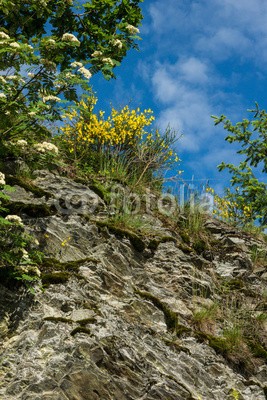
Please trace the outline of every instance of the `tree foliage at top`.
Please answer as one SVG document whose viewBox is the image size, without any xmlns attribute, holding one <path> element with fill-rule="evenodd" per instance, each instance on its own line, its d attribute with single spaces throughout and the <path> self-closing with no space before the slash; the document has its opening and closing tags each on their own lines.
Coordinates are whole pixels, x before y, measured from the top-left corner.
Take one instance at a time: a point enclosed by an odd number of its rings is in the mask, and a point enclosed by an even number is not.
<svg viewBox="0 0 267 400">
<path fill-rule="evenodd" d="M 73 60 L 93 63 L 94 71 L 101 69 L 107 76 L 112 76 L 112 68 L 107 69 L 103 58 L 111 58 L 114 62 L 113 67 L 122 61 L 129 49 L 137 47 L 134 40 L 138 30 L 130 29 L 139 25 L 142 18 L 138 0 L 93 0 L 88 2 L 80 1 L 74 3 L 70 0 L 34 0 L 30 1 L 12 0 L 2 0 L 0 11 L 0 26 L 14 39 L 32 44 L 37 43 L 42 56 L 54 62 L 62 68 L 68 67 Z M 73 33 L 80 42 L 80 46 L 58 47 L 45 46 L 49 37 L 58 40 L 66 33 Z M 104 57 L 91 57 L 95 51 L 100 51 Z"/>
<path fill-rule="evenodd" d="M 213 117 L 215 121 L 215 125 L 223 123 L 224 128 L 230 133 L 226 136 L 226 140 L 230 143 L 240 143 L 241 148 L 236 152 L 244 156 L 244 160 L 241 161 L 238 166 L 230 163 L 226 163 L 222 162 L 218 167 L 220 171 L 226 169 L 232 174 L 231 183 L 234 190 L 227 190 L 227 196 L 231 203 L 236 205 L 238 219 L 241 224 L 258 221 L 264 227 L 267 223 L 267 184 L 265 180 L 267 169 L 267 114 L 265 110 L 260 110 L 256 102 L 256 109 L 248 111 L 253 114 L 253 120 L 245 119 L 233 125 L 230 120 L 223 115 L 219 117 Z"/>
<path fill-rule="evenodd" d="M 106 79 L 114 77 L 114 68 L 118 66 L 131 48 L 137 48 L 136 42 L 139 31 L 137 27 L 143 19 L 139 5 L 142 0 L 103 0 L 79 1 L 75 3 L 71 0 L 33 0 L 29 1 L 15 0 L 1 0 L 0 5 L 0 86 L 0 107 L 3 117 L 0 123 L 1 140 L 20 136 L 41 126 L 43 122 L 60 118 L 59 110 L 64 99 L 68 101 L 78 101 L 78 86 L 85 90 L 89 90 L 89 81 L 92 75 L 101 70 Z"/>
</svg>

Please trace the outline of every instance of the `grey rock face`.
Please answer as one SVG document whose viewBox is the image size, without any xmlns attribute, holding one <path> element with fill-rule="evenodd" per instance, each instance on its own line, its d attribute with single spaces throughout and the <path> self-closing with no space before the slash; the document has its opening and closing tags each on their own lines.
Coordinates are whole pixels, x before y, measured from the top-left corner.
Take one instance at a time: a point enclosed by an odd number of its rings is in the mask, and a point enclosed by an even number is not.
<svg viewBox="0 0 267 400">
<path fill-rule="evenodd" d="M 190 323 L 194 311 L 193 303 L 211 305 L 217 301 L 216 280 L 219 276 L 233 276 L 245 268 L 246 274 L 252 274 L 252 264 L 234 263 L 236 256 L 229 252 L 228 262 L 216 255 L 214 262 L 204 260 L 201 256 L 185 254 L 175 242 L 160 243 L 152 253 L 138 252 L 127 237 L 118 237 L 107 229 L 100 228 L 81 213 L 63 216 L 59 214 L 46 217 L 25 220 L 30 231 L 36 235 L 44 251 L 55 263 L 53 271 L 60 273 L 63 267 L 68 268 L 69 278 L 65 283 L 52 283 L 42 291 L 37 285 L 34 297 L 23 290 L 15 293 L 13 288 L 0 287 L 0 398 L 4 400 L 204 400 L 231 400 L 235 390 L 241 400 L 265 400 L 266 368 L 261 365 L 254 376 L 248 379 L 240 374 L 204 340 L 200 340 L 195 336 Z M 41 176 L 34 182 L 55 195 L 61 189 L 68 193 L 68 183 L 60 178 Z M 234 246 L 247 246 L 246 242 L 229 239 Z M 227 235 L 217 224 L 214 234 Z M 73 183 L 71 191 L 84 190 Z M 249 259 L 245 247 L 242 251 L 243 259 Z M 259 279 L 256 275 L 251 284 L 256 285 Z"/>
<path fill-rule="evenodd" d="M 49 205 L 54 205 L 59 214 L 68 215 L 73 214 L 86 215 L 89 213 L 93 213 L 104 209 L 105 205 L 101 198 L 94 192 L 84 185 L 77 183 L 70 179 L 61 177 L 48 172 L 49 171 L 36 171 L 37 178 L 32 182 L 39 188 L 44 189 L 50 193 L 53 199 L 48 202 Z"/>
<path fill-rule="evenodd" d="M 30 215 L 34 217 L 34 208 L 36 215 L 40 214 L 40 210 L 46 210 L 46 216 L 50 212 L 54 214 L 66 216 L 73 215 L 86 215 L 105 210 L 105 205 L 102 199 L 88 187 L 82 184 L 77 183 L 70 179 L 62 177 L 45 170 L 40 170 L 35 173 L 36 177 L 32 183 L 35 188 L 35 193 L 30 192 L 18 185 L 14 185 L 14 191 L 7 193 L 10 198 L 11 206 L 24 209 L 26 214 L 31 205 L 33 209 Z M 40 193 L 37 192 L 39 188 Z"/>
</svg>

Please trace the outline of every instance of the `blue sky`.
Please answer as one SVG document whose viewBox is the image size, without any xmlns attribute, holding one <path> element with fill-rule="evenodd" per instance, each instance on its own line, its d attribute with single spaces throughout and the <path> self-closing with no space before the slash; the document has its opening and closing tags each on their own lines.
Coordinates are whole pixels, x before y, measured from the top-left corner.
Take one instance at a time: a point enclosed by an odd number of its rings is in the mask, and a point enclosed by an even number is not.
<svg viewBox="0 0 267 400">
<path fill-rule="evenodd" d="M 143 23 L 140 29 L 142 39 L 139 43 L 140 52 L 131 51 L 116 72 L 117 80 L 107 82 L 100 76 L 92 77 L 92 85 L 99 99 L 99 106 L 108 110 L 110 105 L 120 107 L 128 104 L 133 107 L 152 108 L 156 119 L 156 125 L 163 130 L 169 125 L 182 137 L 177 143 L 177 151 L 181 159 L 180 169 L 184 170 L 183 179 L 210 180 L 211 185 L 221 193 L 223 187 L 229 183 L 227 173 L 219 173 L 216 167 L 221 161 L 230 162 L 238 162 L 234 147 L 224 140 L 226 133 L 221 127 L 215 127 L 210 116 L 224 114 L 232 120 L 236 122 L 248 116 L 247 109 L 253 109 L 256 100 L 262 108 L 266 108 L 266 97 L 267 81 L 266 74 L 267 52 L 267 0 L 144 0 L 142 6 L 144 17 Z"/>
</svg>

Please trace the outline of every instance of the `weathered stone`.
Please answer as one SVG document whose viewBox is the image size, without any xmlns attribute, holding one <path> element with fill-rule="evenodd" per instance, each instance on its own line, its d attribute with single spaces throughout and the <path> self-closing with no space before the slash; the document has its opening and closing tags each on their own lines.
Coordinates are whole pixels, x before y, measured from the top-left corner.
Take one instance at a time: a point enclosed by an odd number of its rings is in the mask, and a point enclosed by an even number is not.
<svg viewBox="0 0 267 400">
<path fill-rule="evenodd" d="M 48 171 L 36 171 L 35 175 L 38 177 L 32 183 L 39 188 L 44 189 L 54 197 L 48 200 L 47 204 L 54 206 L 59 214 L 68 215 L 74 214 L 85 215 L 91 214 L 98 211 L 103 211 L 105 204 L 101 198 L 94 192 L 86 186 L 67 178 L 63 178 Z"/>
<path fill-rule="evenodd" d="M 211 249 L 212 255 L 208 261 L 193 252 L 187 255 L 175 241 L 160 242 L 151 249 L 139 251 L 134 247 L 127 235 L 118 235 L 108 227 L 98 227 L 91 217 L 93 211 L 95 222 L 105 209 L 102 199 L 96 209 L 73 207 L 73 213 L 66 213 L 68 203 L 61 204 L 55 215 L 24 219 L 28 230 L 37 237 L 47 258 L 41 267 L 43 273 L 68 273 L 65 282 L 47 285 L 43 291 L 37 287 L 34 296 L 29 295 L 26 290 L 16 290 L 13 286 L 0 288 L 0 398 L 4 400 L 193 400 L 229 400 L 233 398 L 233 388 L 237 391 L 240 400 L 265 400 L 267 374 L 263 359 L 258 358 L 253 373 L 243 373 L 242 366 L 227 358 L 225 354 L 212 344 L 212 336 L 200 335 L 196 311 L 210 310 L 217 305 L 220 313 L 235 301 L 237 311 L 255 312 L 255 318 L 264 312 L 264 306 L 260 307 L 260 297 L 266 285 L 261 276 L 265 269 L 253 266 L 250 255 L 249 236 L 236 237 L 236 230 L 211 219 L 205 226 L 214 241 L 219 234 L 219 241 L 224 247 Z M 60 200 L 69 199 L 77 193 L 79 198 L 90 193 L 88 187 L 44 171 L 39 172 L 34 184 L 50 193 L 52 202 L 59 192 Z M 156 217 L 145 216 L 144 220 L 153 224 L 155 238 L 169 232 Z M 225 322 L 220 314 L 218 319 L 212 322 L 219 333 L 223 331 Z M 24 201 L 31 203 L 32 195 L 19 189 Z M 266 244 L 257 242 L 257 246 L 266 250 Z M 148 246 L 149 241 L 145 237 L 143 244 Z M 212 317 L 208 314 L 202 317 L 208 320 Z M 263 346 L 257 350 L 265 354 Z M 43 201 L 42 196 L 32 201 Z M 230 297 L 222 298 L 224 291 Z"/>
<path fill-rule="evenodd" d="M 17 185 L 14 185 L 12 191 L 5 191 L 9 198 L 9 202 L 12 204 L 13 203 L 18 203 L 28 205 L 42 205 L 46 204 L 47 199 L 43 196 L 41 197 L 37 197 L 32 193 Z"/>
<path fill-rule="evenodd" d="M 78 310 L 73 310 L 71 316 L 71 320 L 75 322 L 81 322 L 79 323 L 86 322 L 92 320 L 95 315 L 94 311 L 85 309 L 76 309 Z"/>
</svg>

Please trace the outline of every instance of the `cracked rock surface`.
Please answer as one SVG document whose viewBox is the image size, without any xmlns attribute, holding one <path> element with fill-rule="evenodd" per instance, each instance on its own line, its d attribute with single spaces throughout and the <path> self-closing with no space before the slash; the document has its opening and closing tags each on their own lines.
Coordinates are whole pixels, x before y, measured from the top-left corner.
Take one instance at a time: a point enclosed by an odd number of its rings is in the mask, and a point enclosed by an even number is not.
<svg viewBox="0 0 267 400">
<path fill-rule="evenodd" d="M 246 375 L 215 349 L 206 338 L 201 341 L 193 321 L 196 304 L 201 307 L 221 301 L 217 289 L 219 279 L 243 279 L 247 290 L 260 292 L 266 284 L 264 266 L 254 268 L 248 252 L 254 240 L 247 236 L 239 236 L 216 221 L 207 221 L 207 228 L 216 241 L 224 250 L 220 255 L 215 250 L 211 261 L 199 254 L 184 252 L 179 243 L 179 233 L 176 240 L 159 243 L 156 248 L 137 251 L 129 237 L 117 234 L 104 227 L 99 227 L 93 219 L 84 218 L 84 213 L 74 212 L 69 215 L 58 211 L 54 215 L 38 217 L 28 216 L 24 221 L 30 232 L 35 234 L 50 262 L 48 272 L 45 265 L 40 267 L 43 274 L 51 271 L 55 273 L 68 272 L 68 278 L 65 282 L 52 281 L 43 288 L 37 287 L 33 296 L 22 287 L 15 288 L 0 286 L 0 399 L 7 400 L 220 400 L 234 399 L 233 394 L 237 390 L 240 400 L 267 400 L 267 367 L 263 360 L 257 364 L 250 376 Z M 40 175 L 34 183 L 54 195 L 61 189 L 68 190 L 67 178 L 45 178 Z M 257 299 L 245 292 L 244 296 L 256 310 L 258 306 Z M 70 238 L 66 247 L 62 248 L 61 242 Z M 102 212 L 105 206 L 101 199 L 99 208 Z M 31 197 L 23 192 L 27 203 Z M 75 184 L 70 190 L 76 191 Z M 263 242 L 257 244 L 264 248 Z"/>
</svg>

